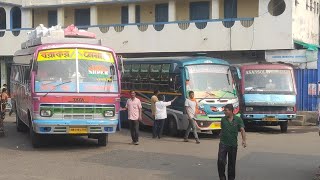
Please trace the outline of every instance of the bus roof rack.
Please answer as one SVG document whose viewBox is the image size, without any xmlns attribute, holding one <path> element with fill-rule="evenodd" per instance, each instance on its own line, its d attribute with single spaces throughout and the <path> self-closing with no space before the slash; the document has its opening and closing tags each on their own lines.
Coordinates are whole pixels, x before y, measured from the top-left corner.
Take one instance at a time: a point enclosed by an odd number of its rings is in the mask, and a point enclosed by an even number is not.
<svg viewBox="0 0 320 180">
<path fill-rule="evenodd" d="M 27 41 L 22 43 L 21 46 L 22 49 L 25 49 L 29 47 L 40 46 L 38 45 L 57 43 L 81 43 L 97 45 L 102 45 L 102 43 L 101 39 L 95 39 L 95 34 L 87 31 L 81 30 L 80 30 L 76 27 L 73 25 L 69 26 L 65 29 L 64 30 L 59 26 L 55 26 L 48 29 L 41 24 L 36 28 L 36 29 L 30 32 L 28 32 L 28 39 Z"/>
</svg>

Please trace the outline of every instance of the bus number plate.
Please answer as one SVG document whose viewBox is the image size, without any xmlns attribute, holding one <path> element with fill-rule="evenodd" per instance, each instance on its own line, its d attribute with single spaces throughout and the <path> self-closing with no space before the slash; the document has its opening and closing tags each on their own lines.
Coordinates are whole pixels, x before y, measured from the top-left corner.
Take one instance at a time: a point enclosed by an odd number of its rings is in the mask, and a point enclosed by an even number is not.
<svg viewBox="0 0 320 180">
<path fill-rule="evenodd" d="M 82 128 L 76 127 L 78 128 L 73 127 L 71 128 L 69 128 L 69 134 L 87 134 L 88 132 L 87 128 Z"/>
<path fill-rule="evenodd" d="M 277 119 L 273 117 L 267 117 L 262 120 L 266 121 L 277 121 Z"/>
</svg>

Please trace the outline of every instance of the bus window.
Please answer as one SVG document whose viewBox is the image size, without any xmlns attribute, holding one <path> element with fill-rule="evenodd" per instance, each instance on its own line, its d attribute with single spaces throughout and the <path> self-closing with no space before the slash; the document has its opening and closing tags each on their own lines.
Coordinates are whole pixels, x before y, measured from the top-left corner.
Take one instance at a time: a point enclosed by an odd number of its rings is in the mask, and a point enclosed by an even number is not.
<svg viewBox="0 0 320 180">
<path fill-rule="evenodd" d="M 124 64 L 124 73 L 122 77 L 122 87 L 125 89 L 131 89 L 131 77 L 132 79 L 131 72 L 131 65 L 128 65 Z"/>
<path fill-rule="evenodd" d="M 131 72 L 132 76 L 132 80 L 131 78 L 132 84 L 132 88 L 135 89 L 140 89 L 140 81 L 139 83 L 140 79 L 139 73 L 140 71 L 140 64 L 134 64 L 133 63 Z"/>
<path fill-rule="evenodd" d="M 149 64 L 141 64 L 140 73 L 140 81 L 142 90 L 147 90 L 151 89 L 149 87 L 150 84 L 149 83 Z"/>
<path fill-rule="evenodd" d="M 151 87 L 153 90 L 158 89 L 159 89 L 160 79 L 160 75 L 161 65 L 157 64 L 154 64 L 150 65 L 150 74 L 149 74 L 152 87 L 151 85 Z"/>
</svg>

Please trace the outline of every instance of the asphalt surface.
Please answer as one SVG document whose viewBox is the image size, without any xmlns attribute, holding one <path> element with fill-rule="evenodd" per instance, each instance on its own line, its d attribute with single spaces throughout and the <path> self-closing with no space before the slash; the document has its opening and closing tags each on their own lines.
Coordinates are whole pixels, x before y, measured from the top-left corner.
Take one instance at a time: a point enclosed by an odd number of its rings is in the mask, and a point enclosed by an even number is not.
<svg viewBox="0 0 320 180">
<path fill-rule="evenodd" d="M 196 144 L 194 140 L 186 143 L 180 138 L 165 137 L 159 140 L 151 138 L 150 129 L 141 133 L 140 146 L 130 145 L 131 140 L 128 130 L 124 129 L 120 132 L 110 135 L 108 147 L 98 147 L 95 140 L 84 137 L 62 136 L 52 136 L 45 139 L 47 145 L 39 149 L 33 149 L 30 143 L 30 139 L 27 133 L 18 133 L 15 128 L 14 117 L 7 117 L 5 124 L 6 136 L 0 138 L 0 179 L 20 179 L 45 180 L 68 179 L 74 180 L 99 179 L 131 179 L 138 180 L 142 179 L 153 180 L 163 179 L 184 180 L 194 179 L 201 180 L 218 179 L 217 166 L 216 164 L 219 140 L 217 136 L 206 134 L 200 135 L 201 144 Z M 286 135 L 280 133 L 279 127 L 264 127 L 256 129 L 250 129 L 248 133 L 248 148 L 239 147 L 238 151 L 237 172 L 237 179 L 242 180 L 312 180 L 320 164 L 320 138 L 315 127 L 289 127 L 289 131 Z"/>
</svg>

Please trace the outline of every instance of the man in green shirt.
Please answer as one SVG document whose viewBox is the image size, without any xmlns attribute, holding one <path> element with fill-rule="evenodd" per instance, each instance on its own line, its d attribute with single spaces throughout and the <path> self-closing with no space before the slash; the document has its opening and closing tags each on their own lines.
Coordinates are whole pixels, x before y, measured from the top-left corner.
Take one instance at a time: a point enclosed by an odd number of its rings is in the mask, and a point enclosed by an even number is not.
<svg viewBox="0 0 320 180">
<path fill-rule="evenodd" d="M 219 149 L 218 158 L 218 169 L 220 180 L 226 180 L 225 171 L 225 167 L 227 163 L 226 160 L 228 155 L 228 180 L 235 180 L 236 159 L 238 146 L 237 141 L 238 134 L 239 130 L 240 130 L 242 137 L 242 145 L 244 148 L 247 146 L 246 141 L 246 135 L 244 127 L 244 124 L 241 118 L 234 115 L 233 113 L 234 109 L 232 104 L 227 104 L 224 108 L 225 118 L 224 116 L 221 120 L 221 129 Z"/>
</svg>

